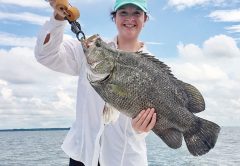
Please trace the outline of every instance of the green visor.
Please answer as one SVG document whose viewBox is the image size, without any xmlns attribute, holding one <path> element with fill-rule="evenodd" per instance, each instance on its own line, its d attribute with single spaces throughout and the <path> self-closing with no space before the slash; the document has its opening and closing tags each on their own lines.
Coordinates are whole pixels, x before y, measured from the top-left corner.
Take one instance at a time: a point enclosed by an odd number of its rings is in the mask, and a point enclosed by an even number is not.
<svg viewBox="0 0 240 166">
<path fill-rule="evenodd" d="M 114 7 L 114 11 L 116 11 L 121 7 L 124 5 L 128 4 L 132 4 L 135 5 L 141 9 L 145 12 L 147 12 L 147 1 L 145 0 L 116 0 L 115 3 Z"/>
</svg>

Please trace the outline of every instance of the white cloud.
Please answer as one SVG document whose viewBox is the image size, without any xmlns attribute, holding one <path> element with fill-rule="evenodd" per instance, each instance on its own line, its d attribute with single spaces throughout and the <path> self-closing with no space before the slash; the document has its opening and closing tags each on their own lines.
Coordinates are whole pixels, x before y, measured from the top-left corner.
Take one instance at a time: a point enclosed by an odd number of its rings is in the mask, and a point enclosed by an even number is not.
<svg viewBox="0 0 240 166">
<path fill-rule="evenodd" d="M 23 37 L 8 33 L 2 32 L 0 30 L 0 46 L 7 46 L 16 47 L 10 51 L 16 50 L 18 47 L 25 48 L 27 47 L 31 48 L 35 47 L 36 39 L 36 37 Z M 63 35 L 64 39 L 73 39 L 72 33 L 71 35 L 65 34 Z M 1 50 L 3 52 L 7 50 Z"/>
<path fill-rule="evenodd" d="M 107 3 L 111 2 L 111 3 L 115 2 L 115 0 L 111 0 L 106 2 L 105 0 L 85 0 L 80 2 L 77 0 L 73 0 L 70 2 L 74 4 L 75 3 L 83 3 L 87 4 L 98 3 Z"/>
<path fill-rule="evenodd" d="M 237 46 L 235 41 L 231 37 L 223 35 L 219 35 L 210 38 L 204 42 L 203 41 L 202 47 L 194 44 L 179 44 L 177 47 L 179 52 L 180 58 L 166 62 L 172 67 L 173 72 L 177 78 L 190 83 L 197 87 L 202 93 L 205 99 L 206 105 L 206 110 L 198 115 L 208 119 L 216 122 L 221 125 L 238 125 L 240 117 L 240 111 L 239 106 L 240 102 L 239 97 L 240 99 L 240 79 L 239 75 L 240 67 L 239 65 L 240 61 L 240 50 Z"/>
<path fill-rule="evenodd" d="M 0 45 L 5 46 L 17 46 L 30 47 L 34 47 L 34 46 L 36 42 L 36 37 L 20 37 L 13 34 L 6 33 L 2 32 L 0 32 Z"/>
<path fill-rule="evenodd" d="M 74 118 L 76 87 L 77 78 L 57 73 L 50 70 L 37 63 L 34 57 L 32 48 L 22 47 L 15 47 L 9 50 L 0 50 L 0 114 L 1 112 L 0 120 L 10 116 L 13 120 L 8 123 L 0 125 L 0 128 L 15 128 L 19 126 L 24 128 L 35 127 L 69 127 Z M 174 61 L 165 62 L 172 66 L 173 72 L 181 80 L 191 83 L 197 87 L 203 94 L 206 102 L 207 108 L 200 116 L 216 122 L 221 125 L 232 125 L 237 124 L 239 119 L 240 81 L 239 73 L 240 69 L 239 65 L 240 59 L 239 49 L 232 38 L 224 35 L 218 35 L 208 39 L 200 46 L 193 44 L 179 44 L 178 47 L 180 58 Z M 226 46 L 228 53 L 222 48 Z M 232 117 L 227 118 L 230 113 Z M 13 126 L 17 123 L 18 126 Z M 221 55 L 219 57 L 217 53 Z"/>
<path fill-rule="evenodd" d="M 11 101 L 12 97 L 12 88 L 11 90 L 8 86 L 8 83 L 6 81 L 2 80 L 0 80 L 0 98 L 2 98 L 4 102 L 5 101 Z"/>
<path fill-rule="evenodd" d="M 26 0 L 22 1 L 16 0 L 0 0 L 0 4 L 15 5 L 17 5 L 23 7 L 28 7 L 41 8 L 45 8 L 49 6 L 47 2 L 43 0 Z"/>
<path fill-rule="evenodd" d="M 211 18 L 215 21 L 224 22 L 240 22 L 240 9 L 236 9 L 234 10 L 217 10 L 210 13 L 209 16 Z"/>
<path fill-rule="evenodd" d="M 236 33 L 240 33 L 240 25 L 235 25 L 231 26 L 224 28 L 230 32 Z"/>
<path fill-rule="evenodd" d="M 2 88 L 1 93 L 4 100 L 9 100 L 12 96 L 12 90 L 8 88 Z"/>
<path fill-rule="evenodd" d="M 77 83 L 77 78 L 75 77 L 69 76 L 55 72 L 39 64 L 35 59 L 33 52 L 33 48 L 23 47 L 14 47 L 9 50 L 0 49 L 0 115 L 1 113 L 0 120 L 4 120 L 3 116 L 11 116 L 12 121 L 8 123 L 0 125 L 0 128 L 16 128 L 20 126 L 25 128 L 34 127 L 69 127 L 74 119 L 75 105 L 75 95 Z M 53 126 L 44 126 L 50 124 Z M 16 122 L 11 124 L 15 120 Z"/>
<path fill-rule="evenodd" d="M 240 109 L 240 98 L 236 99 L 231 99 L 231 101 L 230 102 L 235 106 L 239 109 L 238 110 Z"/>
<path fill-rule="evenodd" d="M 57 109 L 63 109 L 68 108 L 68 109 L 70 108 L 71 109 L 73 105 L 74 101 L 74 99 L 69 96 L 68 92 L 63 90 L 64 89 L 60 89 L 57 93 L 58 101 L 53 102 L 53 106 Z"/>
<path fill-rule="evenodd" d="M 180 56 L 187 58 L 194 58 L 198 59 L 203 57 L 203 53 L 201 49 L 201 47 L 200 49 L 197 45 L 193 44 L 184 45 L 181 43 L 177 46 Z"/>
<path fill-rule="evenodd" d="M 219 22 L 225 22 L 236 23 L 240 23 L 240 9 L 236 9 L 232 10 L 217 10 L 212 12 L 207 16 L 213 19 L 214 21 Z M 240 33 L 240 25 L 233 25 L 225 27 L 226 31 L 227 29 L 229 33 Z"/>
<path fill-rule="evenodd" d="M 191 81 L 198 82 L 204 82 L 202 81 L 212 82 L 221 80 L 222 78 L 227 79 L 228 77 L 227 75 L 220 67 L 212 65 L 207 63 L 199 64 L 197 65 L 193 63 L 187 62 L 188 63 L 183 63 L 176 65 L 175 66 L 175 67 L 178 72 L 177 71 L 179 77 L 186 79 L 190 79 Z M 180 71 L 182 72 L 179 72 Z"/>
<path fill-rule="evenodd" d="M 0 86 L 5 85 L 6 87 L 7 83 L 7 82 L 3 80 L 0 79 Z"/>
<path fill-rule="evenodd" d="M 186 8 L 194 6 L 203 4 L 209 2 L 209 0 L 169 0 L 168 3 L 169 6 L 175 7 L 179 10 L 182 10 Z"/>
<path fill-rule="evenodd" d="M 200 5 L 202 5 L 200 6 L 205 5 L 211 3 L 216 5 L 224 3 L 227 0 L 169 0 L 168 2 L 168 6 L 177 8 L 177 10 L 185 10 L 183 9 L 188 8 Z"/>
<path fill-rule="evenodd" d="M 240 51 L 237 45 L 235 40 L 232 38 L 228 36 L 224 35 L 219 35 L 217 36 L 211 37 L 211 38 L 204 42 L 203 47 L 204 54 L 209 56 L 216 57 L 240 57 Z"/>
<path fill-rule="evenodd" d="M 22 21 L 32 24 L 41 25 L 45 23 L 45 21 L 49 19 L 49 17 L 47 17 L 31 13 L 28 12 L 16 13 L 0 12 L 0 20 L 6 20 L 10 21 L 8 20 L 15 21 Z"/>
<path fill-rule="evenodd" d="M 184 45 L 180 43 L 177 47 L 179 51 L 179 53 L 182 57 L 187 58 L 201 59 L 205 57 L 203 56 L 208 56 L 208 58 L 217 58 L 226 57 L 224 58 L 239 57 L 240 55 L 240 51 L 237 45 L 235 40 L 231 37 L 224 35 L 217 35 L 215 36 L 210 38 L 203 43 L 203 47 L 201 48 L 198 46 L 194 44 L 190 44 Z"/>
</svg>

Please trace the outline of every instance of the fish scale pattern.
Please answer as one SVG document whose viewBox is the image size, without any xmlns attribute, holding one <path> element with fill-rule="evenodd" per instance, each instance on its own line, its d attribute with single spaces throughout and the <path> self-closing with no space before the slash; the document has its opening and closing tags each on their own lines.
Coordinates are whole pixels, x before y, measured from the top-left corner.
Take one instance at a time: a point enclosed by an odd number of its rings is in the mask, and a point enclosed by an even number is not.
<svg viewBox="0 0 240 166">
<path fill-rule="evenodd" d="M 138 52 L 138 53 L 123 52 L 110 47 L 99 38 L 91 46 L 86 55 L 87 59 L 97 63 L 96 68 L 92 69 L 92 72 L 102 74 L 108 75 L 108 76 L 98 81 L 90 82 L 93 87 L 104 100 L 119 111 L 133 118 L 138 115 L 141 110 L 149 108 L 155 108 L 157 115 L 157 122 L 153 129 L 154 132 L 170 147 L 175 149 L 180 147 L 182 144 L 182 137 L 183 137 L 191 154 L 196 156 L 205 154 L 211 149 L 213 148 L 216 142 L 220 128 L 217 124 L 197 117 L 194 113 L 200 112 L 205 109 L 205 102 L 200 92 L 193 86 L 177 79 L 172 73 L 169 67 L 161 61 L 150 55 Z"/>
</svg>

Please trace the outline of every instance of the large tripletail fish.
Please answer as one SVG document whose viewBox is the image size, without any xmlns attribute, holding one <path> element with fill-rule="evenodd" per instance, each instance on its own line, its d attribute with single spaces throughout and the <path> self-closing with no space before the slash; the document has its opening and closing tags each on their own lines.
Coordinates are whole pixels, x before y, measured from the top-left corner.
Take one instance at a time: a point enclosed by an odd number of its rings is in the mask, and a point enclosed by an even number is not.
<svg viewBox="0 0 240 166">
<path fill-rule="evenodd" d="M 220 129 L 218 125 L 212 122 L 193 115 L 205 109 L 205 103 L 203 98 L 199 91 L 193 86 L 174 77 L 167 65 L 150 55 L 138 52 L 139 53 L 134 53 L 126 52 L 111 48 L 109 45 L 102 41 L 100 37 L 96 35 L 85 42 L 81 42 L 83 47 L 89 67 L 89 76 L 88 78 L 92 86 L 96 91 L 105 101 L 109 105 L 128 116 L 133 118 L 137 116 L 141 110 L 154 107 L 157 114 L 157 121 L 152 131 L 157 135 L 170 147 L 174 149 L 181 147 L 182 143 L 182 138 L 183 136 L 190 153 L 195 156 L 203 155 L 215 146 Z"/>
</svg>

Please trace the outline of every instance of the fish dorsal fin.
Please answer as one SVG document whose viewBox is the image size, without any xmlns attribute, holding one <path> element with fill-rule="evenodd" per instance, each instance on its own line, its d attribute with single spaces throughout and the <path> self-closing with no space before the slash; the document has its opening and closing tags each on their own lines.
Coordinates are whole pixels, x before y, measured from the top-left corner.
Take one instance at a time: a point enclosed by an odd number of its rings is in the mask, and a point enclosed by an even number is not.
<svg viewBox="0 0 240 166">
<path fill-rule="evenodd" d="M 165 72 L 167 74 L 173 79 L 176 79 L 172 73 L 172 70 L 171 72 L 170 67 L 163 62 L 158 59 L 154 56 L 149 54 L 150 53 L 144 53 L 140 51 L 135 53 L 142 57 L 147 59 L 152 62 L 155 63 L 160 70 Z"/>
<path fill-rule="evenodd" d="M 173 82 L 177 85 L 181 85 L 181 86 L 186 94 L 188 99 L 187 106 L 188 110 L 193 113 L 197 113 L 203 111 L 205 108 L 205 104 L 204 99 L 200 92 L 199 93 L 198 89 L 191 85 L 183 82 L 174 77 L 174 76 L 171 72 L 170 67 L 153 56 L 147 53 L 139 52 L 137 52 L 135 53 L 144 58 L 146 58 L 156 64 L 159 69 L 167 74 L 171 77 Z"/>
<path fill-rule="evenodd" d="M 184 90 L 187 95 L 188 100 L 187 104 L 186 108 L 187 107 L 190 112 L 194 113 L 198 113 L 205 110 L 205 102 L 203 97 L 197 88 L 193 86 L 190 84 L 180 81 L 179 81 L 181 84 Z"/>
</svg>

